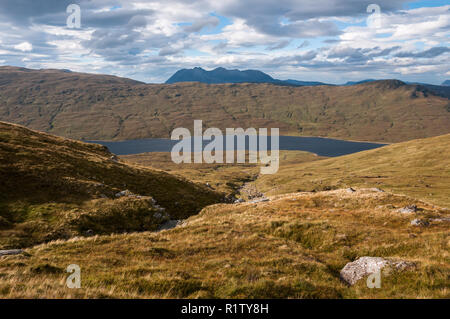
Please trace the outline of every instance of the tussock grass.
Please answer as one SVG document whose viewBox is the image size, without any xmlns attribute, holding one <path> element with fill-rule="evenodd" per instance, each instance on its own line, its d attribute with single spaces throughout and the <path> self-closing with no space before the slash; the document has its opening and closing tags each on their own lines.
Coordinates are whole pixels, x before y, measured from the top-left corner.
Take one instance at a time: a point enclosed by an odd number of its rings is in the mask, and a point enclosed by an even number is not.
<svg viewBox="0 0 450 319">
<path fill-rule="evenodd" d="M 20 126 L 0 122 L 0 248 L 19 248 L 59 238 L 67 238 L 91 230 L 97 233 L 152 230 L 165 219 L 151 217 L 159 211 L 152 203 L 151 196 L 174 219 L 184 218 L 197 213 L 204 207 L 222 200 L 223 195 L 203 185 L 193 183 L 183 178 L 173 176 L 163 171 L 130 165 L 111 159 L 112 155 L 104 146 L 84 143 L 30 130 Z M 115 194 L 126 189 L 139 196 L 132 196 L 125 199 L 117 199 Z"/>
<path fill-rule="evenodd" d="M 172 162 L 170 153 L 158 152 L 130 155 L 124 155 L 119 157 L 127 163 L 159 169 L 180 177 L 202 184 L 209 184 L 211 188 L 229 197 L 236 196 L 241 197 L 241 189 L 244 185 L 257 179 L 260 172 L 259 164 L 252 164 L 248 163 L 248 152 L 246 152 L 246 164 L 228 164 L 224 163 L 204 164 L 184 164 L 186 163 L 176 164 Z M 325 158 L 307 152 L 297 151 L 280 151 L 280 165 L 284 166 L 314 161 Z"/>
<path fill-rule="evenodd" d="M 5 298 L 19 297 L 60 298 L 363 298 L 448 298 L 449 250 L 448 223 L 433 223 L 428 227 L 414 227 L 410 225 L 410 219 L 449 216 L 449 211 L 408 197 L 362 189 L 358 189 L 354 194 L 341 190 L 314 193 L 298 193 L 272 197 L 270 202 L 214 205 L 204 208 L 200 214 L 189 218 L 183 225 L 169 231 L 100 236 L 52 242 L 26 250 L 29 256 L 11 256 L 0 258 L 0 295 Z M 398 258 L 414 262 L 419 266 L 414 270 L 382 276 L 382 289 L 368 289 L 363 279 L 351 288 L 339 280 L 339 271 L 346 263 L 365 255 Z M 65 287 L 65 267 L 74 263 L 80 265 L 82 272 L 82 289 L 74 290 Z M 410 204 L 418 205 L 419 211 L 412 215 L 399 214 L 396 209 Z M 379 202 L 393 205 L 379 207 Z M 48 268 L 52 271 L 34 271 Z"/>
<path fill-rule="evenodd" d="M 254 185 L 261 191 L 271 195 L 303 191 L 314 191 L 329 190 L 347 187 L 375 187 L 421 199 L 446 207 L 450 207 L 450 159 L 448 155 L 450 148 L 450 134 L 440 136 L 389 145 L 378 149 L 360 152 L 350 155 L 310 162 L 304 162 L 281 165 L 278 174 L 260 176 Z"/>
</svg>

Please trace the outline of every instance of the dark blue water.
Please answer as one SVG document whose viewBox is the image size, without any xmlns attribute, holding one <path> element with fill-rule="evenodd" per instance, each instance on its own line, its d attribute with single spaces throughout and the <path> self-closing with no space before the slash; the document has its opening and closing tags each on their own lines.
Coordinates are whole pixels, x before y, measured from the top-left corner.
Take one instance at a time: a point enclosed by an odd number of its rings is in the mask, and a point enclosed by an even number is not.
<svg viewBox="0 0 450 319">
<path fill-rule="evenodd" d="M 279 150 L 294 150 L 311 152 L 320 156 L 335 157 L 372 149 L 379 148 L 386 144 L 379 144 L 363 142 L 357 142 L 315 137 L 307 137 L 279 136 Z M 112 153 L 119 155 L 127 155 L 151 152 L 170 152 L 175 144 L 179 142 L 168 139 L 152 138 L 153 139 L 132 140 L 112 142 L 100 141 L 89 141 L 95 143 L 107 146 Z M 211 141 L 203 141 L 203 145 L 207 145 Z M 267 144 L 270 151 L 270 136 Z M 248 150 L 248 139 L 247 137 L 246 148 Z M 224 149 L 227 149 L 226 144 Z"/>
</svg>

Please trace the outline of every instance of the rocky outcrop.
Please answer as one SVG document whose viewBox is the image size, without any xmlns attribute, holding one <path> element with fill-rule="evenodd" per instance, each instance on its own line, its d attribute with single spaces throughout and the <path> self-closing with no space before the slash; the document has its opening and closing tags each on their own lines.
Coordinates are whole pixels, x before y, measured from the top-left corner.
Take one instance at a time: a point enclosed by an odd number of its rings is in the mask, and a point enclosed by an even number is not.
<svg viewBox="0 0 450 319">
<path fill-rule="evenodd" d="M 168 220 L 168 221 L 164 223 L 159 226 L 158 231 L 160 231 L 172 229 L 182 224 L 182 220 Z"/>
<path fill-rule="evenodd" d="M 429 226 L 429 222 L 428 222 L 425 220 L 417 219 L 415 219 L 411 221 L 411 225 L 414 226 L 423 226 L 421 227 Z"/>
<path fill-rule="evenodd" d="M 415 263 L 399 260 L 395 261 L 379 257 L 371 257 L 365 256 L 358 259 L 352 262 L 346 264 L 340 273 L 340 278 L 349 285 L 353 285 L 363 278 L 369 275 L 379 272 L 383 269 L 387 267 L 395 270 L 400 271 L 411 269 L 415 267 Z"/>
<path fill-rule="evenodd" d="M 138 196 L 136 195 L 130 191 L 128 190 L 124 190 L 122 191 L 121 191 L 115 194 L 116 199 L 117 198 L 124 197 L 134 197 Z"/>
<path fill-rule="evenodd" d="M 441 222 L 450 222 L 450 217 L 441 217 L 439 218 L 435 218 L 431 219 L 432 222 L 436 222 L 440 223 Z"/>
<path fill-rule="evenodd" d="M 265 197 L 260 197 L 262 198 L 258 198 L 254 200 L 248 202 L 253 204 L 255 203 L 266 202 L 271 200 Z"/>
<path fill-rule="evenodd" d="M 0 256 L 17 255 L 22 254 L 23 252 L 23 250 L 19 249 L 14 249 L 10 250 L 0 250 Z"/>
<path fill-rule="evenodd" d="M 409 214 L 417 212 L 417 210 L 418 210 L 416 205 L 411 205 L 404 207 L 397 210 L 397 212 L 404 214 Z"/>
</svg>

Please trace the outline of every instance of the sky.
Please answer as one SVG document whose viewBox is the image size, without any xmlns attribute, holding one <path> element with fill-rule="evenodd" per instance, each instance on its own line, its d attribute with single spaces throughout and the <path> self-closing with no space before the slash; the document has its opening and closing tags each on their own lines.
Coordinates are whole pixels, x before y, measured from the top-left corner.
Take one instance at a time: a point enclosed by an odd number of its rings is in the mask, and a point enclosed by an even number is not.
<svg viewBox="0 0 450 319">
<path fill-rule="evenodd" d="M 405 0 L 213 0 L 38 0 L 0 0 L 0 65 L 10 65 L 36 69 L 68 69 L 78 72 L 109 74 L 136 79 L 148 83 L 163 83 L 178 69 L 200 67 L 209 70 L 219 67 L 231 69 L 258 69 L 276 78 L 326 82 L 336 84 L 365 79 L 398 79 L 406 81 L 439 84 L 450 78 L 450 0 L 409 1 Z M 75 22 L 74 11 L 67 9 L 72 3 L 80 7 L 80 27 Z"/>
</svg>

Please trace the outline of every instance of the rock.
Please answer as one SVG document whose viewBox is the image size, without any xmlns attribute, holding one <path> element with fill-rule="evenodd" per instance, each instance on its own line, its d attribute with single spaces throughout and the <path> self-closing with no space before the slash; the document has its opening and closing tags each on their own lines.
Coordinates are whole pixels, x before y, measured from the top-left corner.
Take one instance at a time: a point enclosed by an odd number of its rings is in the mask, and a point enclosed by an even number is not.
<svg viewBox="0 0 450 319">
<path fill-rule="evenodd" d="M 14 249 L 10 250 L 0 250 L 0 256 L 17 255 L 22 254 L 23 252 L 23 250 L 19 249 Z"/>
<path fill-rule="evenodd" d="M 356 192 L 356 190 L 350 187 L 351 188 L 347 188 L 346 190 L 348 193 L 352 193 Z"/>
<path fill-rule="evenodd" d="M 385 191 L 379 188 L 371 188 L 370 190 L 374 192 L 385 192 Z"/>
<path fill-rule="evenodd" d="M 164 216 L 160 213 L 156 213 L 152 216 L 157 219 L 160 219 Z"/>
<path fill-rule="evenodd" d="M 116 155 L 112 155 L 109 159 L 110 161 L 117 162 L 119 161 L 118 157 Z"/>
<path fill-rule="evenodd" d="M 165 208 L 164 208 L 159 205 L 154 205 L 153 207 L 159 211 L 162 212 L 166 211 L 165 210 Z"/>
<path fill-rule="evenodd" d="M 236 203 L 242 203 L 245 201 L 241 198 L 237 199 L 233 202 Z"/>
<path fill-rule="evenodd" d="M 389 267 L 399 271 L 415 268 L 415 264 L 411 262 L 403 261 L 394 261 L 379 257 L 371 257 L 365 256 L 358 259 L 352 262 L 346 264 L 340 273 L 340 278 L 345 282 L 350 285 L 354 285 L 358 281 L 363 278 L 371 274 L 377 273 L 386 267 Z"/>
<path fill-rule="evenodd" d="M 397 212 L 404 214 L 408 214 L 417 212 L 417 206 L 415 205 L 410 205 L 408 206 L 407 206 L 397 210 Z"/>
<path fill-rule="evenodd" d="M 347 235 L 345 234 L 337 234 L 336 237 L 338 240 L 345 240 L 347 239 Z"/>
<path fill-rule="evenodd" d="M 136 195 L 132 193 L 132 192 L 128 190 L 124 190 L 124 191 L 119 192 L 115 194 L 115 197 L 119 198 L 122 197 L 126 196 L 129 197 L 134 196 Z"/>
<path fill-rule="evenodd" d="M 176 227 L 182 223 L 182 220 L 168 220 L 168 221 L 164 223 L 159 226 L 158 231 L 160 231 L 172 229 Z"/>
<path fill-rule="evenodd" d="M 84 234 L 85 236 L 90 237 L 94 235 L 94 231 L 91 229 L 90 229 L 84 232 Z"/>
<path fill-rule="evenodd" d="M 416 264 L 412 262 L 404 261 L 396 261 L 398 262 L 394 262 L 394 266 L 396 271 L 405 271 L 414 269 L 416 266 Z"/>
<path fill-rule="evenodd" d="M 414 226 L 423 226 L 421 227 L 429 226 L 429 223 L 427 221 L 418 219 L 415 219 L 411 221 L 411 225 Z"/>
<path fill-rule="evenodd" d="M 450 222 L 450 218 L 448 217 L 442 217 L 440 218 L 434 218 L 430 220 L 433 222 Z"/>
<path fill-rule="evenodd" d="M 266 202 L 270 200 L 267 198 L 260 198 L 253 200 L 248 203 L 255 203 Z"/>
</svg>

